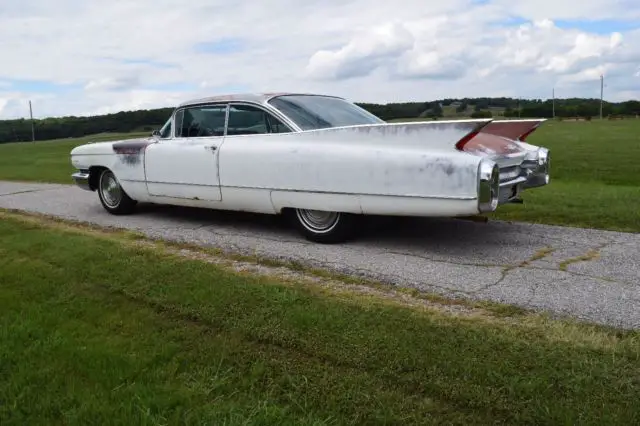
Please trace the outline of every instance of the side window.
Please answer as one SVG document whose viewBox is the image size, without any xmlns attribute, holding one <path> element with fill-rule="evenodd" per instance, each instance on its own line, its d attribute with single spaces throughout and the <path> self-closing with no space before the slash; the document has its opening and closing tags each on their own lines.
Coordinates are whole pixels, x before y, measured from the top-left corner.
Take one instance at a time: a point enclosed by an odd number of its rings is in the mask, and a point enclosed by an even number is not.
<svg viewBox="0 0 640 426">
<path fill-rule="evenodd" d="M 223 136 L 224 132 L 226 109 L 226 105 L 211 105 L 207 106 L 202 106 L 187 108 L 179 111 L 176 115 L 176 137 L 196 137 L 219 136 Z"/>
<path fill-rule="evenodd" d="M 227 128 L 227 136 L 237 135 L 260 134 L 273 133 L 287 133 L 292 131 L 287 126 L 275 117 L 260 108 L 248 105 L 231 105 L 229 112 L 229 120 Z"/>
</svg>

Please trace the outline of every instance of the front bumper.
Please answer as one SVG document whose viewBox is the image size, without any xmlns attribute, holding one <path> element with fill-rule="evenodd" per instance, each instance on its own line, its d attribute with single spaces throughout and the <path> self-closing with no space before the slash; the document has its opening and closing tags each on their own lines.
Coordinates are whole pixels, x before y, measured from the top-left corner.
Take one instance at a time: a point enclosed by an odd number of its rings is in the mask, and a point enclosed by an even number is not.
<svg viewBox="0 0 640 426">
<path fill-rule="evenodd" d="M 72 174 L 72 178 L 75 184 L 79 187 L 85 190 L 89 191 L 93 191 L 93 190 L 90 185 L 89 175 L 88 171 L 81 170 L 81 171 Z"/>
</svg>

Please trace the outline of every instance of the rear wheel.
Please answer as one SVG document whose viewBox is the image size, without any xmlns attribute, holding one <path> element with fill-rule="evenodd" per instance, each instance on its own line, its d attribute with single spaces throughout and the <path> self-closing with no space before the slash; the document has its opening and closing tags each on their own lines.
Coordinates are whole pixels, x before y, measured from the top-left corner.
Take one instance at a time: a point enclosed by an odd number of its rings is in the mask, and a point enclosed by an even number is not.
<svg viewBox="0 0 640 426">
<path fill-rule="evenodd" d="M 137 202 L 129 197 L 119 183 L 112 171 L 105 169 L 99 172 L 98 185 L 97 189 L 100 200 L 104 208 L 110 213 L 116 215 L 122 215 L 131 213 L 134 209 Z"/>
<path fill-rule="evenodd" d="M 343 242 L 353 237 L 357 231 L 357 221 L 354 215 L 346 213 L 315 210 L 299 209 L 293 209 L 291 212 L 291 218 L 298 231 L 308 240 L 320 243 L 336 243 Z"/>
</svg>

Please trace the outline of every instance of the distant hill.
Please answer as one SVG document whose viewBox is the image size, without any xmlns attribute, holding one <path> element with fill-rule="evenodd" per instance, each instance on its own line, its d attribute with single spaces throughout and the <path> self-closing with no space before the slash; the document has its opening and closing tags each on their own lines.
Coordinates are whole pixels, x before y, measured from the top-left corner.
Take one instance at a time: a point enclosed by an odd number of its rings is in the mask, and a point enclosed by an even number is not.
<svg viewBox="0 0 640 426">
<path fill-rule="evenodd" d="M 553 101 L 536 99 L 522 100 L 502 97 L 500 98 L 479 98 L 445 99 L 433 101 L 382 104 L 358 103 L 362 107 L 385 120 L 428 118 L 503 117 L 542 117 L 549 118 L 553 116 Z M 151 131 L 163 125 L 173 110 L 172 107 L 149 110 L 125 111 L 112 114 L 84 117 L 73 116 L 35 120 L 36 140 L 45 140 L 85 136 L 100 133 L 110 132 L 125 133 L 135 131 Z M 583 117 L 587 118 L 599 116 L 600 103 L 599 99 L 571 98 L 555 100 L 555 116 L 560 117 Z M 26 141 L 31 141 L 31 122 L 27 119 L 0 120 L 0 143 Z M 603 102 L 603 115 L 635 116 L 640 114 L 640 101 L 628 101 L 619 103 Z"/>
</svg>

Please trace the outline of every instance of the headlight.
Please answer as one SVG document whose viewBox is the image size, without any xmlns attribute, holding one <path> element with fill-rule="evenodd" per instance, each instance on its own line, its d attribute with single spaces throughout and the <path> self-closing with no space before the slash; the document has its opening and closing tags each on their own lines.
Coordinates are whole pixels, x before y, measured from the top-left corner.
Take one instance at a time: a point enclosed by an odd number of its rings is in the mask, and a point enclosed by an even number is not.
<svg viewBox="0 0 640 426">
<path fill-rule="evenodd" d="M 479 166 L 478 199 L 478 209 L 480 213 L 493 211 L 497 208 L 499 199 L 499 186 L 500 182 L 499 169 L 498 165 L 493 161 L 483 158 Z"/>
</svg>

